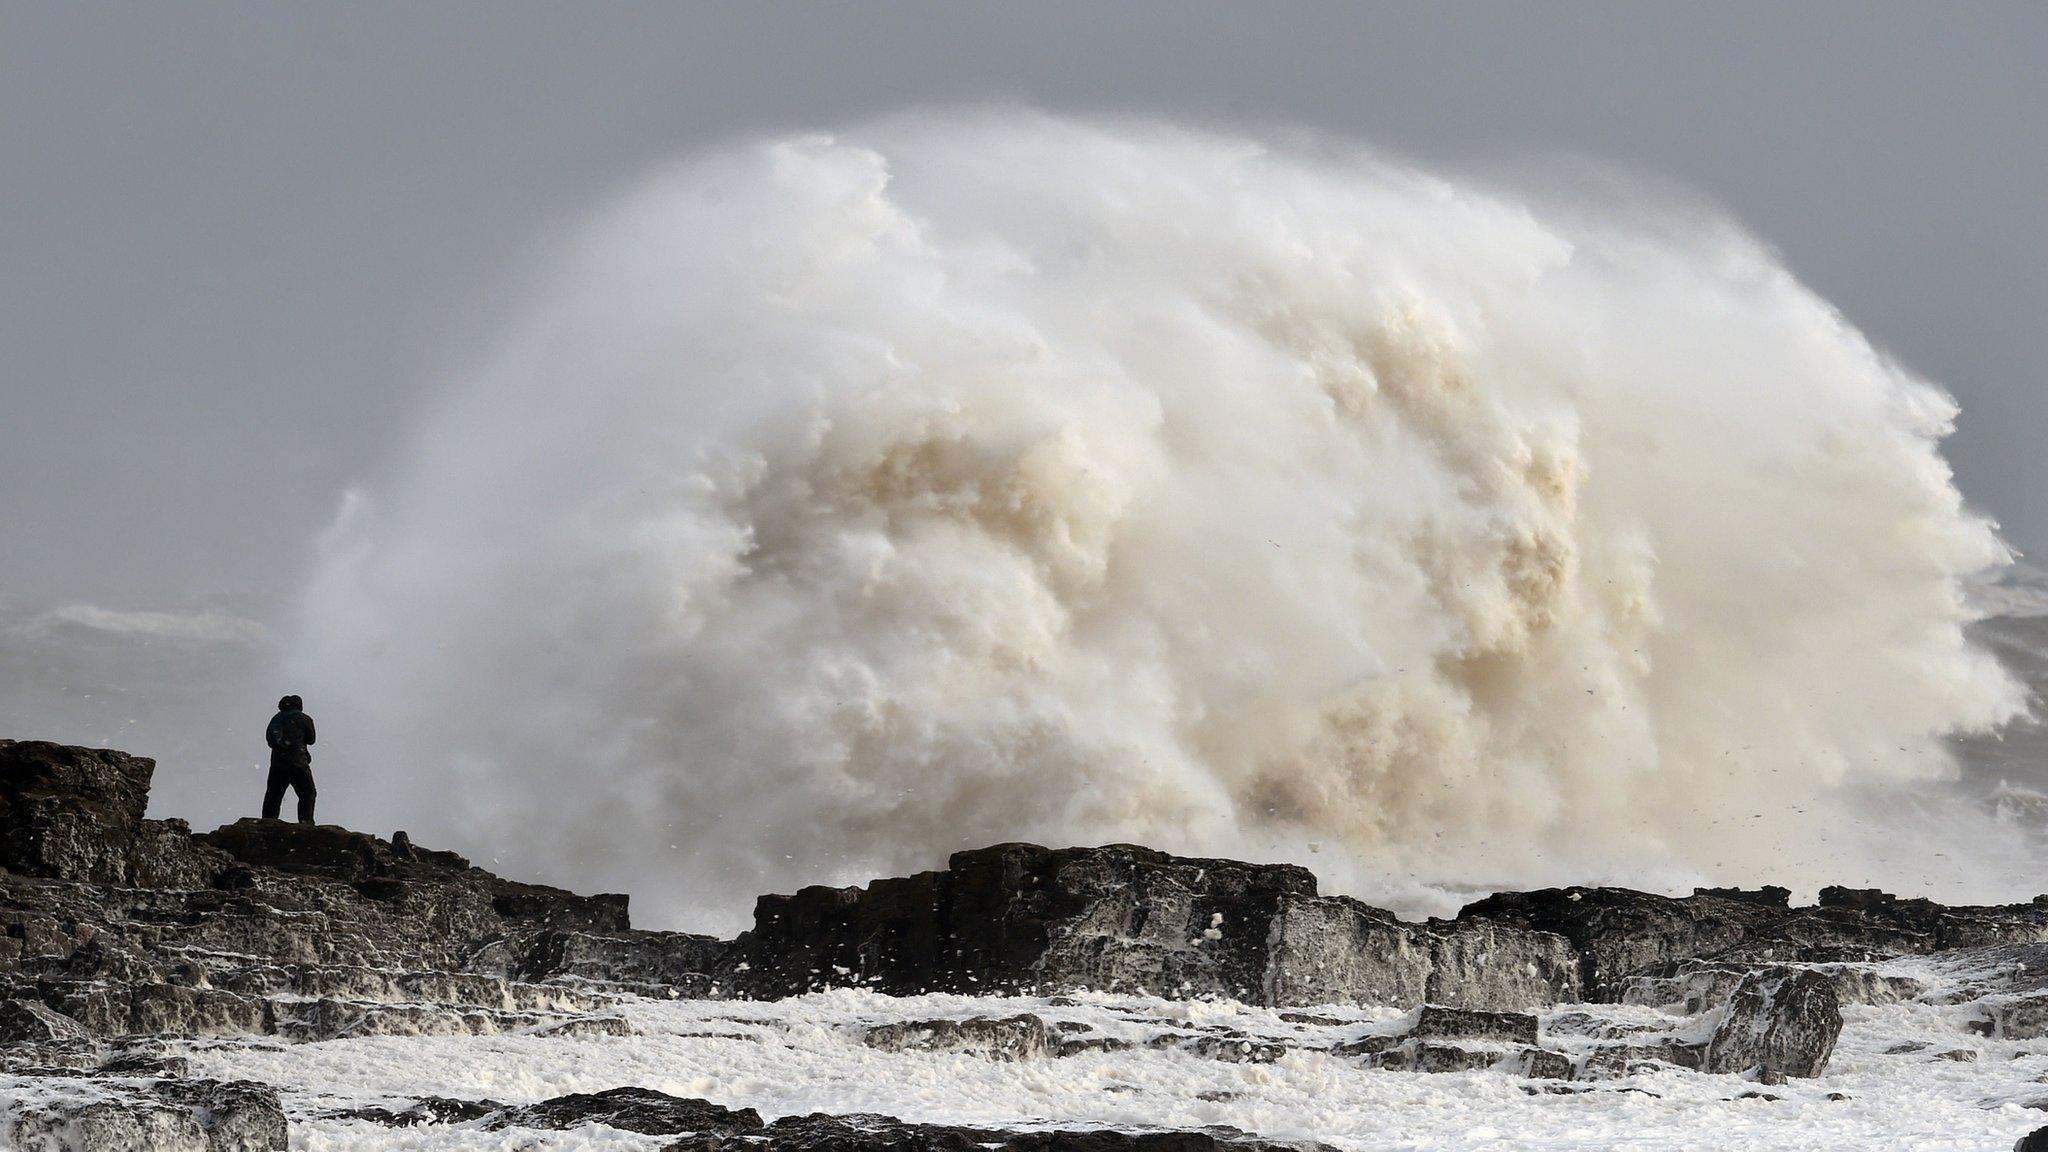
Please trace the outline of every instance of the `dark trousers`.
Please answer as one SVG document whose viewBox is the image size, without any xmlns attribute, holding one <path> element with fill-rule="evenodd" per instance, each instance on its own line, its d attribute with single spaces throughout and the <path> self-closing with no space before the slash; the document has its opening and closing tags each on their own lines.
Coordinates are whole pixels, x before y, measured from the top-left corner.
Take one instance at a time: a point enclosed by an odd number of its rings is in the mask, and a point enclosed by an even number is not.
<svg viewBox="0 0 2048 1152">
<path fill-rule="evenodd" d="M 300 824 L 313 824 L 316 789 L 310 767 L 310 758 L 303 755 L 284 755 L 273 753 L 262 808 L 262 816 L 266 819 L 279 819 L 283 793 L 288 786 L 297 793 L 297 817 Z"/>
</svg>

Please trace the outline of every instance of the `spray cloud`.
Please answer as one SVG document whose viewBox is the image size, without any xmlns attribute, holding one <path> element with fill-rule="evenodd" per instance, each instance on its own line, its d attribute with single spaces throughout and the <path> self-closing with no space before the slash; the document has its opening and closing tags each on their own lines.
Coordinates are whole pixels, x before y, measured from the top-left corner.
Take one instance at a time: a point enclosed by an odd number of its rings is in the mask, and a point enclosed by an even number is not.
<svg viewBox="0 0 2048 1152">
<path fill-rule="evenodd" d="M 663 170 L 578 235 L 542 297 L 431 409 L 396 474 L 346 507 L 301 604 L 298 684 L 358 734 L 330 756 L 357 810 L 560 880 L 631 888 L 646 919 L 729 925 L 757 891 L 939 864 L 951 849 L 1016 838 L 1308 860 L 1339 887 L 1398 901 L 1430 887 L 1589 880 L 1854 882 L 1883 851 L 1858 797 L 1942 775 L 1946 733 L 1993 728 L 2023 706 L 2019 689 L 1964 637 L 1961 581 L 2007 559 L 1991 525 L 1964 508 L 1937 448 L 1956 414 L 1950 399 L 1888 361 L 1741 231 L 1704 213 L 1538 205 L 1326 144 L 1285 147 L 1165 126 L 1002 115 L 904 117 L 847 133 L 731 146 Z M 1946 881 L 1983 882 L 1967 860 Z"/>
</svg>

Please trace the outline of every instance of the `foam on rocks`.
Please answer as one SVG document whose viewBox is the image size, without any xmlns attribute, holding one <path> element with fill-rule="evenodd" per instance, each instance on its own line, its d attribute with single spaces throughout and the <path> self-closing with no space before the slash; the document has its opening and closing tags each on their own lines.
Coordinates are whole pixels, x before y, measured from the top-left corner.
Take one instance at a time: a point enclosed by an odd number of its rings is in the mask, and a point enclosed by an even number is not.
<svg viewBox="0 0 2048 1152">
<path fill-rule="evenodd" d="M 1603 887 L 1500 894 L 1420 923 L 1319 889 L 1304 868 L 1170 855 L 1132 845 L 1057 849 L 1014 843 L 955 854 L 944 871 L 760 898 L 752 928 L 733 939 L 632 929 L 624 895 L 587 895 L 498 877 L 453 854 L 339 828 L 247 820 L 204 834 L 144 815 L 153 763 L 115 751 L 0 740 L 0 1141 L 35 1150 L 455 1149 L 502 1138 L 521 1148 L 1001 1149 L 1218 1152 L 1414 1143 L 1457 1149 L 1571 1131 L 1582 1146 L 1680 1147 L 1708 1132 L 1721 1147 L 1924 1146 L 1930 1123 L 1977 1143 L 2019 1140 L 2048 1105 L 2048 903 L 1956 908 L 1864 890 L 1829 889 L 1815 907 L 1794 907 L 1783 890 L 1702 890 L 1681 898 Z"/>
</svg>

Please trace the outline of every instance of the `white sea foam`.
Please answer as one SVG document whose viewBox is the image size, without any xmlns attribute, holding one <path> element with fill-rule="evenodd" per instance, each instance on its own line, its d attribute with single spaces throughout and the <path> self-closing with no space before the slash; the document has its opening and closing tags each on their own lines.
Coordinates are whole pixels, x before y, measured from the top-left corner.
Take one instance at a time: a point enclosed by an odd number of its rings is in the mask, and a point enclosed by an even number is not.
<svg viewBox="0 0 2048 1152">
<path fill-rule="evenodd" d="M 951 849 L 1017 837 L 1304 860 L 1349 890 L 1396 900 L 1432 890 L 1570 880 L 1892 882 L 1949 896 L 1999 895 L 1999 829 L 1923 787 L 1951 772 L 1946 734 L 1992 728 L 2022 708 L 2021 690 L 1965 637 L 1965 583 L 2008 559 L 1992 525 L 1965 509 L 1938 448 L 1956 412 L 1948 396 L 1890 362 L 1738 228 L 1697 210 L 1643 203 L 1548 203 L 1433 176 L 1333 143 L 1278 145 L 1163 126 L 986 114 L 904 117 L 842 133 L 739 144 L 674 164 L 595 217 L 502 338 L 425 413 L 396 474 L 364 486 L 329 533 L 295 627 L 295 685 L 349 741 L 324 762 L 358 813 L 566 882 L 630 887 L 645 918 L 727 926 L 757 890 L 937 865 Z M 1910 834 L 1948 854 L 1901 849 L 1898 806 L 1871 797 L 1913 797 Z"/>
<path fill-rule="evenodd" d="M 425 1094 L 518 1103 L 630 1084 L 777 1117 L 818 1112 L 892 1115 L 912 1122 L 1072 1129 L 1228 1126 L 1276 1140 L 1316 1141 L 1350 1152 L 1555 1150 L 1808 1152 L 2003 1149 L 2042 1123 L 2044 1056 L 2028 1042 L 1981 1039 L 1965 1030 L 1973 1008 L 1910 1003 L 1845 1009 L 1846 1027 L 1823 1076 L 1762 1088 L 1750 1080 L 1665 1067 L 1554 1094 L 1516 1075 L 1493 1071 L 1435 1074 L 1372 1069 L 1328 1049 L 1367 1033 L 1399 1030 L 1398 1011 L 1344 1006 L 1316 1010 L 1324 1024 L 1292 1024 L 1272 1010 L 1229 1003 L 1186 1003 L 1085 994 L 1059 1000 L 925 996 L 900 999 L 840 990 L 771 1003 L 627 1000 L 620 1008 L 636 1035 L 583 1039 L 529 1035 L 372 1037 L 283 1046 L 191 1046 L 193 1074 L 276 1084 L 293 1118 L 294 1146 L 312 1152 L 475 1150 L 656 1152 L 674 1141 L 589 1126 L 567 1133 L 432 1126 L 398 1130 L 330 1115 L 345 1107 L 399 1108 Z M 1127 1049 L 1008 1062 L 970 1053 L 888 1052 L 860 1040 L 871 1025 L 969 1017 L 1008 1017 L 1023 1012 L 1133 1045 Z M 1209 1027 L 1287 1048 L 1273 1063 L 1230 1063 L 1151 1041 L 1171 1032 L 1185 1038 Z M 1654 1009 L 1591 1008 L 1608 1019 L 1669 1027 Z M 0 1077 L 0 1105 L 50 1086 Z M 1546 1046 L 1567 1051 L 1573 1039 L 1546 1034 Z M 1966 1063 L 1939 1057 L 1960 1049 L 1974 1057 Z"/>
</svg>

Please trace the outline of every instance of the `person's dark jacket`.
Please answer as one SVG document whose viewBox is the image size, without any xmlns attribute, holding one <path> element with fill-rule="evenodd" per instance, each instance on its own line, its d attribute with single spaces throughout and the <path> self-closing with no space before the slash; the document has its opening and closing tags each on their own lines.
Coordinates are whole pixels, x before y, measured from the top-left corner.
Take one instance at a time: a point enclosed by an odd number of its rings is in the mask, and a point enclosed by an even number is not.
<svg viewBox="0 0 2048 1152">
<path fill-rule="evenodd" d="M 315 742 L 316 736 L 314 723 L 309 715 L 297 708 L 287 708 L 279 711 L 268 724 L 265 737 L 273 753 L 273 759 L 282 758 L 309 760 L 310 755 L 306 748 Z"/>
</svg>

